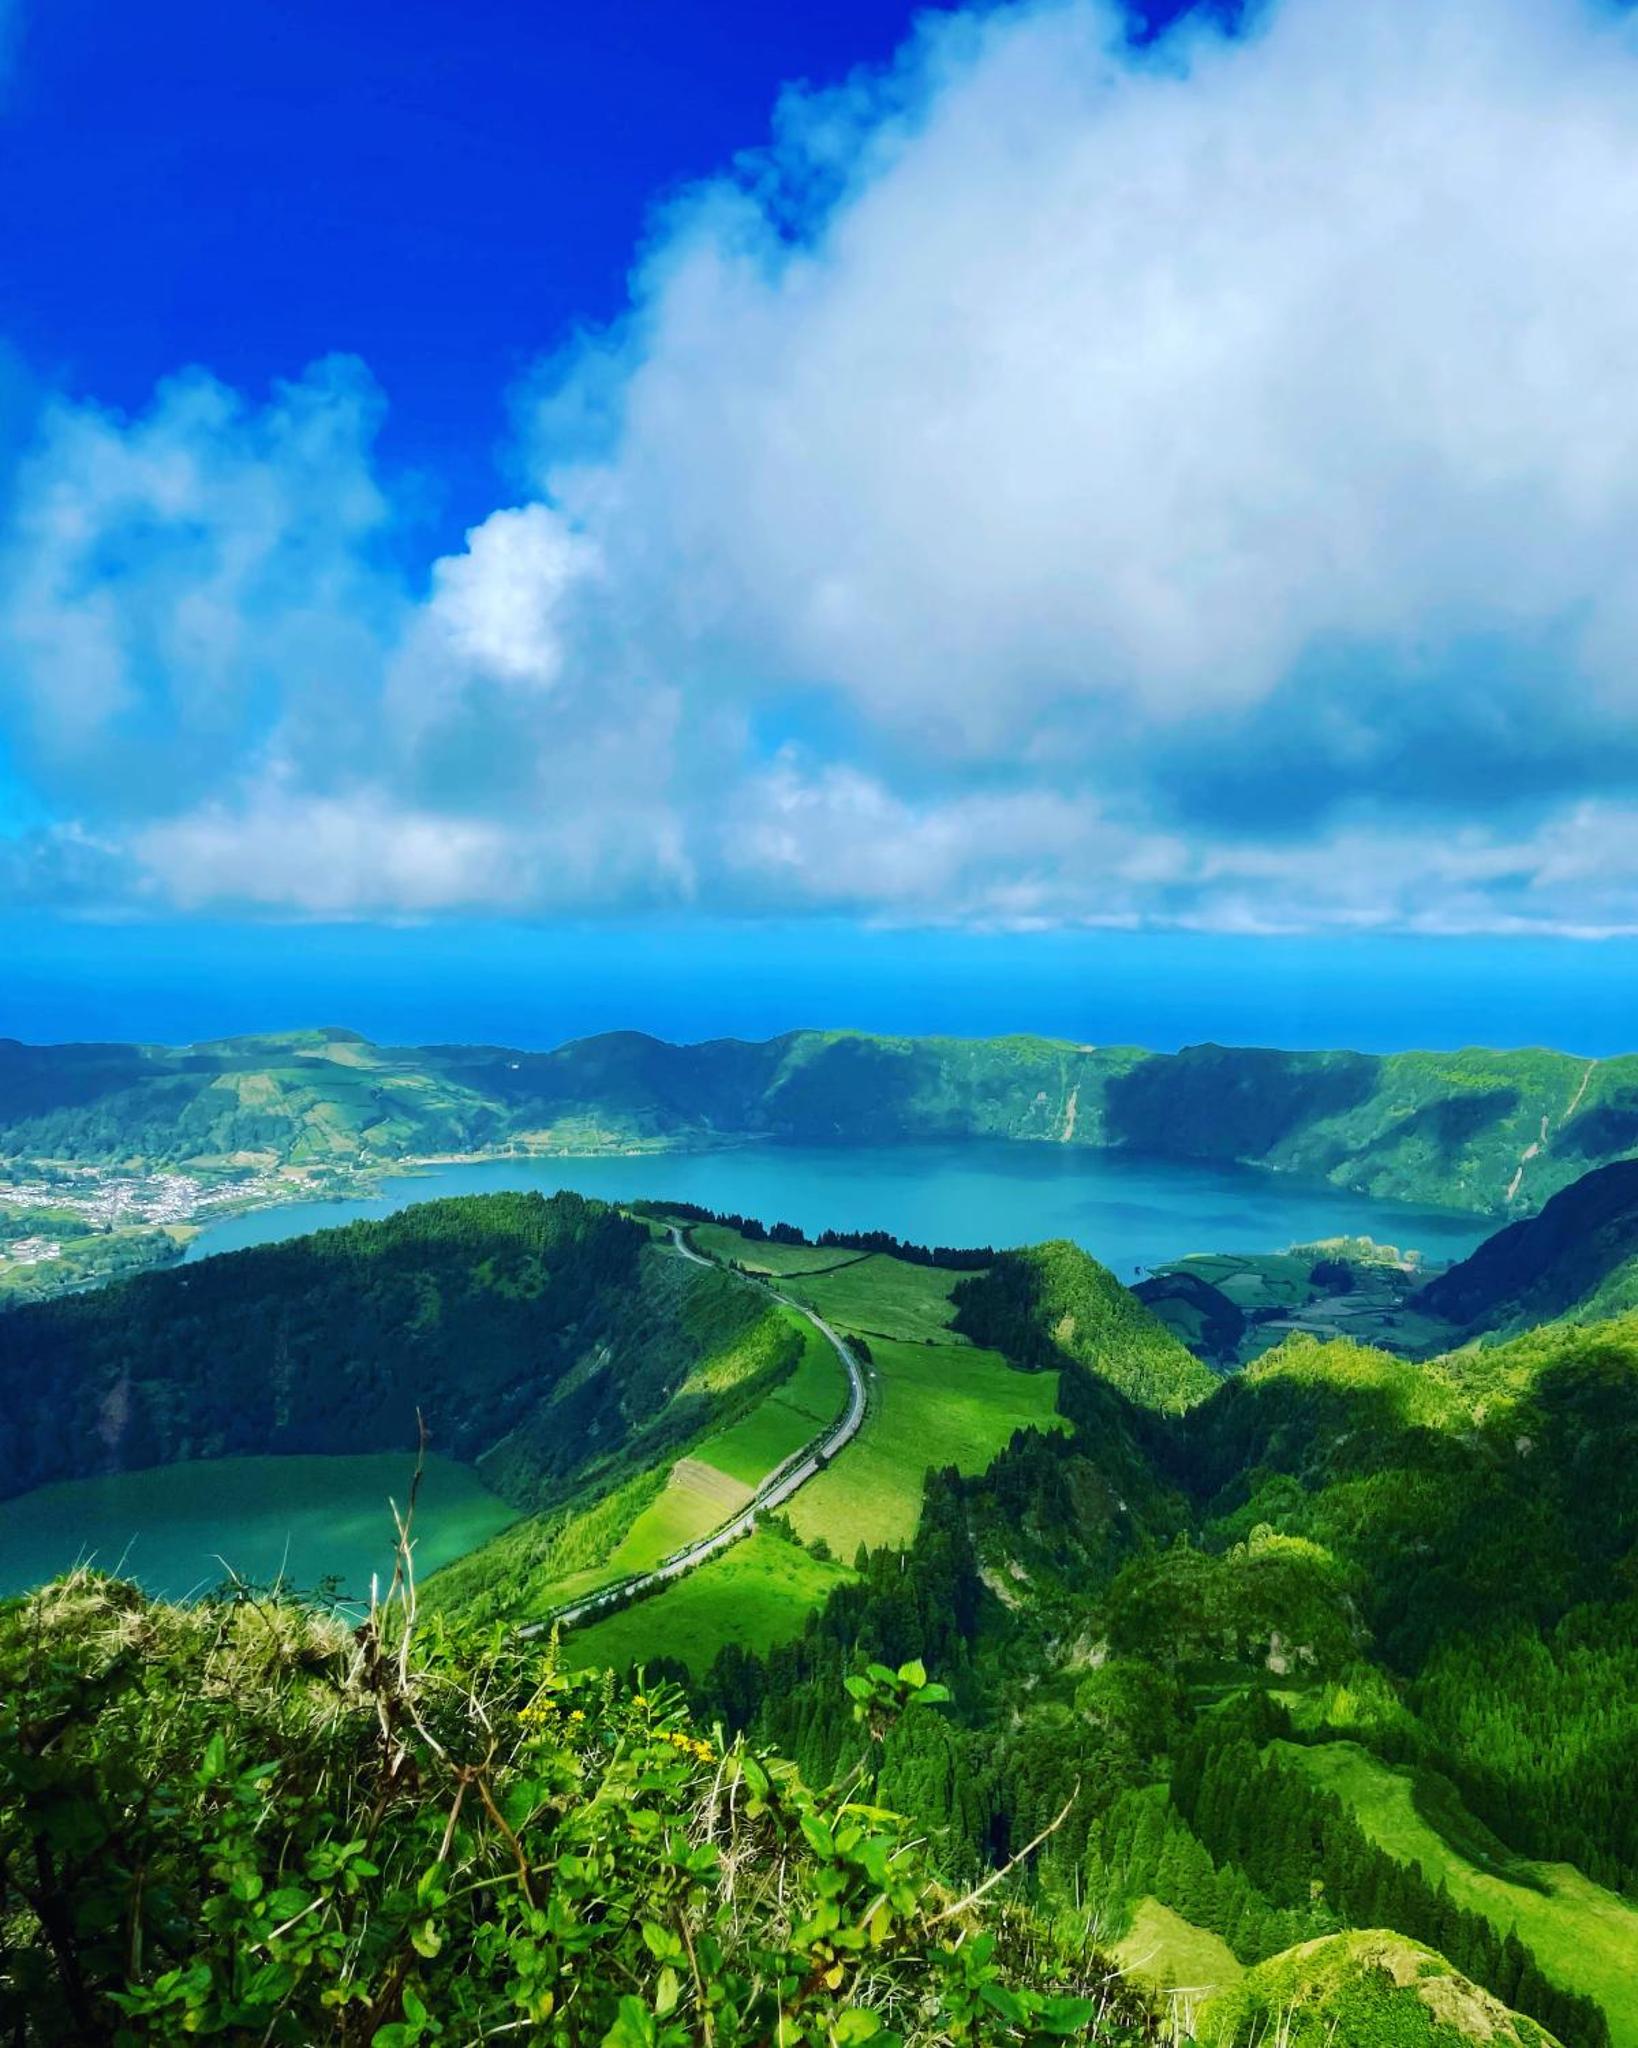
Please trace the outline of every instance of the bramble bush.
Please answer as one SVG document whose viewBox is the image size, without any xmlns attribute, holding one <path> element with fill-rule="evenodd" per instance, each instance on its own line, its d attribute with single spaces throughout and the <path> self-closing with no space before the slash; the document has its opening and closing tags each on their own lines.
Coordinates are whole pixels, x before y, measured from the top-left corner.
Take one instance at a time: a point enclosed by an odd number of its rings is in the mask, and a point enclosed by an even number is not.
<svg viewBox="0 0 1638 2048">
<path fill-rule="evenodd" d="M 82 1570 L 0 1610 L 0 2030 L 15 2043 L 135 2044 L 190 2039 L 402 2048 L 516 2039 L 575 2048 L 742 2048 L 1143 2039 L 1151 2018 L 1089 1943 L 999 1900 L 994 1881 L 961 1898 L 941 1884 L 911 1823 L 871 1802 L 880 1741 L 901 1714 L 925 1711 L 945 1695 L 915 1663 L 850 1678 L 862 1754 L 842 1779 L 816 1793 L 779 1759 L 691 1727 L 678 1692 L 560 1670 L 553 1645 L 417 1617 L 409 1583 L 362 1622 L 250 1592 L 185 1608 L 153 1602 L 130 1585 Z"/>
</svg>

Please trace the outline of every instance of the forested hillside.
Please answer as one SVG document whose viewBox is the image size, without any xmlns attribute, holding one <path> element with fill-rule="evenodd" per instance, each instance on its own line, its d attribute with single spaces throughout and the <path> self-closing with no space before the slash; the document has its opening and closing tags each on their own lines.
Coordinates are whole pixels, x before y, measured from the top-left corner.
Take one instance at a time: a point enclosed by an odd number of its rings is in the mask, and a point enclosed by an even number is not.
<svg viewBox="0 0 1638 2048">
<path fill-rule="evenodd" d="M 1108 1270 L 1073 1243 L 1058 1241 L 997 1257 L 988 1270 L 960 1283 L 953 1293 L 956 1329 L 1030 1370 L 1057 1370 L 1079 1362 L 1143 1406 L 1178 1412 L 1212 1392 L 1217 1378 Z"/>
<path fill-rule="evenodd" d="M 985 1040 L 883 1038 L 848 1032 L 796 1032 L 759 1044 L 728 1040 L 678 1048 L 635 1033 L 609 1034 L 538 1054 L 490 1047 L 383 1048 L 336 1030 L 239 1039 L 188 1048 L 0 1045 L 0 1158 L 154 1167 L 365 1166 L 409 1158 L 508 1150 L 543 1152 L 774 1140 L 868 1144 L 979 1137 L 1104 1147 L 1300 1173 L 1361 1192 L 1500 1215 L 1527 1213 L 1592 1166 L 1638 1152 L 1638 1057 L 1594 1061 L 1542 1050 L 1367 1055 L 1196 1046 L 1173 1055 L 1025 1037 Z"/>
<path fill-rule="evenodd" d="M 852 1672 L 836 1700 L 845 1768 L 810 1784 L 767 1747 L 690 1716 L 671 1685 L 564 1672 L 552 1651 L 446 1619 L 426 1631 L 407 1576 L 359 1623 L 255 1595 L 176 1608 L 84 1570 L 0 1609 L 0 2023 L 19 2048 L 125 2048 L 190 2039 L 382 2048 L 513 2035 L 563 2048 L 760 2048 L 773 2041 L 823 2048 L 1037 2048 L 1068 2039 L 1120 2048 L 1176 2040 L 1180 2015 L 1214 2048 L 1258 2048 L 1272 2032 L 1302 2048 L 1554 2048 L 1554 2037 L 1433 1952 L 1389 1929 L 1326 1936 L 1283 1950 L 1171 2011 L 1109 1954 L 1105 1883 L 1123 1839 L 1118 1825 L 1080 1832 L 1091 1892 L 1059 1886 L 1060 1851 L 1033 1865 L 1026 1851 L 976 1884 L 960 1837 L 924 1833 L 927 1782 L 905 1766 L 949 1753 L 948 1691 L 916 1660 Z M 1483 1964 L 1569 2024 L 1565 2042 L 1601 2039 L 1597 2023 L 1519 1964 Z M 1241 1879 L 1240 1942 L 1315 1918 L 1313 1906 L 1255 1917 Z M 1291 1843 L 1263 1818 L 1242 1828 L 1277 1885 Z M 1152 1853 L 1160 1810 L 1152 1800 L 1128 1847 Z M 1338 1885 L 1364 1886 L 1370 1858 L 1356 1855 Z M 1346 1858 L 1355 1839 L 1331 1814 L 1329 1838 Z M 1239 1789 L 1263 1792 L 1253 1751 Z"/>
<path fill-rule="evenodd" d="M 480 1466 L 485 1480 L 519 1507 L 541 1507 L 580 1484 L 645 1470 L 795 1367 L 799 1344 L 769 1305 L 722 1273 L 687 1265 L 652 1246 L 648 1227 L 574 1195 L 501 1194 L 424 1204 L 391 1216 L 0 1314 L 0 1498 L 55 1479 L 242 1452 L 344 1452 L 413 1446 L 419 1413 L 436 1448 Z"/>
<path fill-rule="evenodd" d="M 1469 1257 L 1423 1287 L 1414 1305 L 1467 1331 L 1513 1331 L 1568 1315 L 1592 1321 L 1638 1307 L 1638 1161 L 1623 1161 L 1596 1169 L 1553 1196 L 1537 1216 L 1514 1223 L 1490 1238 Z"/>
<path fill-rule="evenodd" d="M 1350 1345 L 1294 1340 L 1177 1417 L 1142 1407 L 1083 1367 L 1063 1371 L 1060 1399 L 1071 1433 L 1023 1436 L 979 1479 L 937 1478 L 912 1550 L 873 1552 L 798 1639 L 760 1659 L 728 1648 L 694 1689 L 700 1710 L 787 1746 L 812 1776 L 834 1770 L 847 1734 L 828 1697 L 856 1660 L 924 1653 L 955 1694 L 952 1712 L 888 1743 L 883 1794 L 917 1813 L 974 1871 L 1026 1841 L 1071 1803 L 1035 1864 L 1042 1899 L 1095 1899 L 1114 1938 L 1148 1901 L 1224 1943 L 1248 1976 L 1235 2012 L 1267 2016 L 1279 1997 L 1318 2003 L 1326 2027 L 1421 1980 L 1332 1937 L 1379 1926 L 1430 1949 L 1570 2044 L 1638 2043 L 1638 1843 L 1630 1794 L 1638 1753 L 1638 1318 L 1587 1328 L 1561 1327 L 1422 1367 Z M 1325 2033 L 1313 2039 L 1420 2040 L 1418 2032 Z M 1300 1966 L 1266 1962 L 1303 1942 Z"/>
</svg>

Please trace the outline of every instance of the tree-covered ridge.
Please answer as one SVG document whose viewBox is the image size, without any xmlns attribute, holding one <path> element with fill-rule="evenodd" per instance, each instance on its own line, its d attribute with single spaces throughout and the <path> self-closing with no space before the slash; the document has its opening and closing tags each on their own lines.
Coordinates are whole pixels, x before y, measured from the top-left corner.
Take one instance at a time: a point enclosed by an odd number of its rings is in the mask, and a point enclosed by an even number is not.
<svg viewBox="0 0 1638 2048">
<path fill-rule="evenodd" d="M 987 1270 L 959 1283 L 952 1296 L 957 1330 L 1030 1370 L 1057 1370 L 1068 1364 L 1082 1364 L 1144 1406 L 1176 1412 L 1209 1395 L 1218 1380 L 1115 1276 L 1074 1243 L 1060 1240 L 998 1256 Z"/>
<path fill-rule="evenodd" d="M 1528 1213 L 1594 1165 L 1638 1153 L 1638 1055 L 1597 1062 L 1541 1049 L 1376 1055 L 1197 1046 L 1170 1055 L 1029 1037 L 982 1040 L 883 1037 L 851 1032 L 795 1032 L 760 1044 L 726 1040 L 676 1047 L 637 1033 L 614 1033 L 535 1053 L 492 1047 L 385 1048 L 335 1029 L 185 1047 L 27 1046 L 0 1040 L 0 1158 L 131 1164 L 355 1166 L 458 1153 L 734 1143 L 748 1138 L 867 1144 L 982 1137 L 1114 1148 L 1224 1164 L 1240 1162 L 1308 1175 L 1362 1192 L 1496 1214 Z"/>
<path fill-rule="evenodd" d="M 436 1448 L 479 1465 L 487 1481 L 519 1507 L 545 1506 L 594 1481 L 606 1487 L 676 1451 L 796 1363 L 798 1342 L 770 1305 L 724 1274 L 685 1265 L 652 1245 L 648 1229 L 602 1204 L 571 1195 L 504 1194 L 442 1201 L 289 1243 L 262 1247 L 0 1315 L 0 1493 L 21 1492 L 48 1480 L 242 1452 L 322 1452 L 401 1448 L 413 1442 L 419 1413 Z"/>
<path fill-rule="evenodd" d="M 1100 1952 L 1107 1884 L 1123 1870 L 1189 1901 L 1222 1891 L 1240 1942 L 1268 1957 L 1195 2015 L 1200 2040 L 1246 2048 L 1277 2024 L 1295 2041 L 1552 2048 L 1552 2036 L 1417 1943 L 1383 1929 L 1268 1946 L 1320 1918 L 1257 1753 L 1186 1756 L 1182 1797 L 1213 1842 L 1250 1841 L 1264 1889 L 1213 1856 L 1161 1800 L 1125 1793 L 1075 1838 L 1087 1881 L 1072 1905 L 1040 1877 L 1057 1866 L 1073 1799 L 989 1879 L 974 1881 L 958 1840 L 927 1841 L 916 1818 L 930 1761 L 951 1754 L 946 1692 L 917 1661 L 855 1670 L 834 1696 L 842 1764 L 818 1791 L 768 1748 L 690 1718 L 670 1686 L 562 1671 L 553 1649 L 488 1630 L 420 1624 L 407 1578 L 360 1625 L 252 1595 L 180 1609 L 148 1602 L 131 1587 L 82 1571 L 0 1612 L 0 2022 L 20 2048 L 212 2039 L 400 2048 L 517 2033 L 565 2048 L 931 2047 L 938 2044 L 1136 2043 L 1175 2036 Z M 1333 1813 L 1324 1834 L 1340 1888 L 1385 1903 L 1355 1830 Z M 1559 2008 L 1585 2042 L 1584 2014 L 1535 1978 L 1516 1941 L 1502 1967 L 1527 1998 Z"/>
<path fill-rule="evenodd" d="M 1598 1320 L 1638 1307 L 1638 1161 L 1628 1160 L 1595 1169 L 1554 1195 L 1537 1215 L 1508 1226 L 1484 1242 L 1473 1254 L 1427 1284 L 1417 1298 L 1417 1305 L 1468 1331 L 1516 1331 L 1573 1314 L 1579 1320 Z"/>
</svg>

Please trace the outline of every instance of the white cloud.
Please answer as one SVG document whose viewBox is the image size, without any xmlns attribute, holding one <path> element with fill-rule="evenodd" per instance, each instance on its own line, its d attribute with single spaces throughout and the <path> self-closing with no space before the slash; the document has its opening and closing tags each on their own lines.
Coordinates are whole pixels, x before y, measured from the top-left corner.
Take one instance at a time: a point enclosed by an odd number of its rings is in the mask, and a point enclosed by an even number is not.
<svg viewBox="0 0 1638 2048">
<path fill-rule="evenodd" d="M 1160 925 L 1264 934 L 1315 930 L 1397 930 L 1435 935 L 1555 930 L 1584 939 L 1638 934 L 1638 805 L 1586 802 L 1521 832 L 1476 823 L 1434 832 L 1380 820 L 1351 822 L 1300 843 L 1266 834 L 1227 841 L 1164 833 L 1109 818 L 1091 793 L 1043 799 L 1031 793 L 977 794 L 916 806 L 850 769 L 809 776 L 786 760 L 736 794 L 722 849 L 750 904 L 787 908 L 793 900 L 898 922 L 961 922 L 996 927 Z"/>
<path fill-rule="evenodd" d="M 546 506 L 537 503 L 495 512 L 468 533 L 466 553 L 441 559 L 433 565 L 431 595 L 425 607 L 424 632 L 438 643 L 428 650 L 429 662 L 537 691 L 547 689 L 560 677 L 565 661 L 562 614 L 582 581 L 595 573 L 595 551 Z"/>
<path fill-rule="evenodd" d="M 407 811 L 380 791 L 366 789 L 345 797 L 313 797 L 264 792 L 239 809 L 216 805 L 147 829 L 135 841 L 134 852 L 176 903 L 187 909 L 221 902 L 325 917 L 438 911 L 511 904 L 521 892 L 511 872 L 516 855 L 505 834 L 476 822 Z"/>
<path fill-rule="evenodd" d="M 1626 28 L 1573 0 L 1283 0 L 1243 42 L 1198 30 L 1150 60 L 1125 49 L 1111 7 L 1053 3 L 924 29 L 896 78 L 789 105 L 763 181 L 710 188 L 683 211 L 642 275 L 617 443 L 597 465 L 542 463 L 547 484 L 604 548 L 632 615 L 659 619 L 672 656 L 700 678 L 837 686 L 872 720 L 962 756 L 1027 750 L 1038 718 L 1075 704 L 1087 736 L 1238 708 L 1269 693 L 1327 639 L 1411 649 L 1444 632 L 1536 631 L 1578 614 L 1628 647 L 1638 513 L 1638 308 L 1631 222 L 1638 217 L 1638 61 Z M 776 201 L 811 183 L 840 116 L 878 143 L 840 202 L 793 240 Z M 1602 677 L 1625 709 L 1627 664 L 1620 659 Z"/>
<path fill-rule="evenodd" d="M 896 919 L 1610 931 L 1638 926 L 1638 38 L 1624 13 L 1583 0 L 1272 0 L 1239 39 L 1199 25 L 1135 52 L 1102 0 L 1045 0 L 925 21 L 893 69 L 782 103 L 772 145 L 673 205 L 641 260 L 630 319 L 543 368 L 532 388 L 536 501 L 495 511 L 418 582 L 391 567 L 391 505 L 370 461 L 381 401 L 357 365 L 325 364 L 257 409 L 197 373 L 174 381 L 136 421 L 64 405 L 48 417 L 0 539 L 0 726 L 17 767 L 99 854 L 122 848 L 136 895 L 327 915 L 693 903 L 750 914 L 806 908 Z"/>
<path fill-rule="evenodd" d="M 955 919 L 1012 925 L 1062 920 L 1132 922 L 1138 892 L 1187 872 L 1187 851 L 1175 840 L 1110 825 L 1091 796 L 1045 796 L 1035 791 L 971 792 L 944 800 L 909 802 L 876 779 L 844 766 L 810 772 L 791 756 L 743 784 L 723 811 L 718 850 L 744 899 L 784 909 L 794 898 L 830 909 L 941 921 Z"/>
<path fill-rule="evenodd" d="M 203 373 L 187 373 L 162 386 L 147 414 L 130 421 L 89 406 L 55 405 L 44 418 L 37 447 L 21 466 L 7 530 L 0 537 L 0 705 L 15 758 L 58 791 L 140 809 L 185 795 L 264 729 L 270 714 L 324 722 L 372 668 L 382 635 L 393 631 L 404 597 L 374 559 L 388 509 L 370 469 L 369 449 L 381 400 L 359 365 L 338 358 L 317 366 L 258 410 Z"/>
</svg>

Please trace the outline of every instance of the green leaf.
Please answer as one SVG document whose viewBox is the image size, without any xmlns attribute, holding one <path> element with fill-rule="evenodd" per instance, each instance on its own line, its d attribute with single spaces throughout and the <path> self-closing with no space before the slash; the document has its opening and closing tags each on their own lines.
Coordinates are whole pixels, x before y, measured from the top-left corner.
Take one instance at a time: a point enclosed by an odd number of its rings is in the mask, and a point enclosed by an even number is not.
<svg viewBox="0 0 1638 2048">
<path fill-rule="evenodd" d="M 275 1961 L 260 1965 L 249 1974 L 244 1987 L 245 2002 L 252 2006 L 266 2007 L 281 2003 L 289 1996 L 297 1981 L 297 1973 L 287 1964 Z"/>
<path fill-rule="evenodd" d="M 206 1746 L 198 1773 L 198 1781 L 203 1785 L 209 1785 L 225 1773 L 227 1762 L 227 1749 L 224 1735 L 219 1731 L 212 1735 Z"/>
<path fill-rule="evenodd" d="M 899 1667 L 897 1677 L 903 1683 L 918 1690 L 927 1684 L 927 1676 L 925 1665 L 919 1660 L 910 1660 Z"/>
<path fill-rule="evenodd" d="M 834 1859 L 836 1852 L 835 1843 L 830 1829 L 824 1821 L 815 1815 L 804 1813 L 800 1819 L 801 1832 L 816 1855 L 827 1861 Z"/>
<path fill-rule="evenodd" d="M 429 1960 L 437 1956 L 443 1945 L 442 1937 L 433 1921 L 430 1917 L 412 1929 L 411 1936 L 412 1944 L 418 1954 Z"/>
<path fill-rule="evenodd" d="M 657 2022 L 641 1999 L 628 1995 L 620 1998 L 616 2019 L 603 2036 L 600 2048 L 658 2048 L 659 2032 Z"/>
<path fill-rule="evenodd" d="M 883 2024 L 878 2014 L 866 2008 L 852 2007 L 842 2013 L 831 2028 L 831 2040 L 835 2048 L 855 2048 L 855 2044 L 880 2041 L 883 2031 Z"/>
<path fill-rule="evenodd" d="M 76 1796 L 65 1799 L 54 1799 L 46 1809 L 43 1831 L 54 1848 L 73 1856 L 87 1855 L 107 1840 L 109 1829 L 95 1800 L 87 1797 Z"/>
<path fill-rule="evenodd" d="M 1013 2024 L 1021 2023 L 1027 2015 L 1023 2001 L 1004 1985 L 988 1980 L 979 1986 L 979 1997 L 1004 2019 Z"/>
<path fill-rule="evenodd" d="M 1061 2036 L 1073 2035 L 1090 2026 L 1095 2012 L 1094 2002 L 1089 1999 L 1060 1996 L 1044 1998 L 1034 2023 L 1040 2031 Z"/>
<path fill-rule="evenodd" d="M 679 1938 L 672 1930 L 653 1922 L 644 1922 L 642 1929 L 643 1939 L 651 1954 L 661 1963 L 673 1961 L 682 1955 L 682 1944 Z"/>
<path fill-rule="evenodd" d="M 680 1995 L 680 1981 L 677 1971 L 668 1964 L 660 1971 L 655 1992 L 655 2013 L 660 2018 L 665 2018 L 675 2009 Z"/>
</svg>

